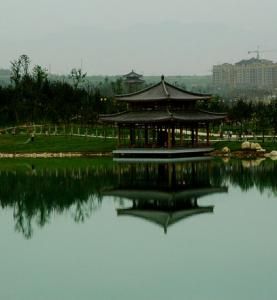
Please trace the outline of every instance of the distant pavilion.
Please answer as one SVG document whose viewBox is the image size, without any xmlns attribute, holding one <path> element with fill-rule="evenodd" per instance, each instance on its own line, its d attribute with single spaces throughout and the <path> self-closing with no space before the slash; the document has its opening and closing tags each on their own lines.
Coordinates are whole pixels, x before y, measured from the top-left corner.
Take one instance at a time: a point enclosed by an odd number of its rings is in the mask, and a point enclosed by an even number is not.
<svg viewBox="0 0 277 300">
<path fill-rule="evenodd" d="M 207 151 L 210 142 L 209 137 L 210 133 L 209 128 L 210 123 L 223 120 L 227 114 L 209 112 L 198 109 L 196 105 L 198 101 L 209 101 L 212 95 L 189 92 L 166 82 L 163 75 L 160 82 L 150 87 L 140 91 L 128 94 L 116 96 L 116 101 L 127 104 L 127 111 L 109 115 L 101 115 L 100 120 L 105 123 L 115 124 L 118 128 L 118 147 L 124 147 L 129 149 L 138 149 L 138 153 L 141 153 L 141 148 L 145 149 L 146 152 L 159 152 L 166 149 L 177 153 L 180 149 L 203 148 L 203 151 Z M 199 129 L 204 130 L 205 134 L 204 139 L 200 141 L 199 136 Z M 181 155 L 185 154 L 181 151 Z"/>
<path fill-rule="evenodd" d="M 135 92 L 136 91 L 141 88 L 145 81 L 143 79 L 143 75 L 137 73 L 133 70 L 127 74 L 123 75 L 123 82 L 127 89 L 129 93 Z"/>
</svg>

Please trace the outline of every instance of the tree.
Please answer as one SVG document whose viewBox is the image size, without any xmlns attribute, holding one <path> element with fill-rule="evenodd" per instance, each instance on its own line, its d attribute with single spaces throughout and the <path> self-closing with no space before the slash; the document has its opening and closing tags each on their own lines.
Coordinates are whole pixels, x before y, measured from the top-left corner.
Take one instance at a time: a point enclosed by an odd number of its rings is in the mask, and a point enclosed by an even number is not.
<svg viewBox="0 0 277 300">
<path fill-rule="evenodd" d="M 10 78 L 13 83 L 14 81 L 15 86 L 17 86 L 20 84 L 21 80 L 29 76 L 29 72 L 30 60 L 28 56 L 24 54 L 17 59 L 18 60 L 11 61 L 11 74 Z"/>
<path fill-rule="evenodd" d="M 41 66 L 37 65 L 33 68 L 32 75 L 32 76 L 37 86 L 40 87 L 42 86 L 43 82 L 45 82 L 46 79 L 47 81 L 48 75 L 47 70 L 42 68 Z"/>
<path fill-rule="evenodd" d="M 240 123 L 240 134 L 242 135 L 244 127 L 245 127 L 245 122 L 249 121 L 252 117 L 253 111 L 253 106 L 251 102 L 247 102 L 241 99 L 240 99 L 234 104 L 229 112 L 229 118 L 232 120 Z"/>
<path fill-rule="evenodd" d="M 80 84 L 84 81 L 87 74 L 82 72 L 82 69 L 78 68 L 80 69 L 73 68 L 70 73 L 70 78 L 72 79 L 74 88 L 77 89 Z"/>
<path fill-rule="evenodd" d="M 264 103 L 260 102 L 259 102 L 256 107 L 256 113 L 258 124 L 259 127 L 262 133 L 262 140 L 264 143 L 265 133 L 266 129 L 267 129 L 270 127 L 271 123 L 269 116 L 270 116 L 269 106 Z"/>
<path fill-rule="evenodd" d="M 274 132 L 274 141 L 277 134 L 277 101 L 276 99 L 272 101 L 269 106 L 269 116 L 270 122 L 272 125 Z"/>
</svg>

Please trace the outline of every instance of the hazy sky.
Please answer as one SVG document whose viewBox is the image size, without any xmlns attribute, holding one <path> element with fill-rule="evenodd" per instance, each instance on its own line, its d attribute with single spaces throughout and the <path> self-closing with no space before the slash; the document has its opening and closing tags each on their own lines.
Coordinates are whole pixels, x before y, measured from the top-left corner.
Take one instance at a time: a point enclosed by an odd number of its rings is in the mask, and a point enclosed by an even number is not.
<svg viewBox="0 0 277 300">
<path fill-rule="evenodd" d="M 241 59 L 250 57 L 246 51 L 256 49 L 258 44 L 263 50 L 276 50 L 271 52 L 264 52 L 262 57 L 277 60 L 277 22 L 276 16 L 277 8 L 277 0 L 169 0 L 104 0 L 0 0 L 0 68 L 8 68 L 11 61 L 23 53 L 29 55 L 33 63 L 47 67 L 51 66 L 51 71 L 58 73 L 67 73 L 74 67 L 79 67 L 82 61 L 84 70 L 90 74 L 121 74 L 133 69 L 146 75 L 155 74 L 208 74 L 211 70 L 213 64 L 228 62 L 235 62 Z"/>
</svg>

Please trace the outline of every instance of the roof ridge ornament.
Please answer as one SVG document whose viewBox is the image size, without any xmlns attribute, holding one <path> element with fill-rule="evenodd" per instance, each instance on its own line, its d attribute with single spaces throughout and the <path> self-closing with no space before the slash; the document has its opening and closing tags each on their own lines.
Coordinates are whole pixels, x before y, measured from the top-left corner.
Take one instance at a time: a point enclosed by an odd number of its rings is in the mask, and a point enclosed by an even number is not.
<svg viewBox="0 0 277 300">
<path fill-rule="evenodd" d="M 164 78 L 166 77 L 163 75 L 161 77 L 161 81 L 163 88 L 164 91 L 168 99 L 169 97 L 170 99 L 170 95 L 167 90 Z"/>
</svg>

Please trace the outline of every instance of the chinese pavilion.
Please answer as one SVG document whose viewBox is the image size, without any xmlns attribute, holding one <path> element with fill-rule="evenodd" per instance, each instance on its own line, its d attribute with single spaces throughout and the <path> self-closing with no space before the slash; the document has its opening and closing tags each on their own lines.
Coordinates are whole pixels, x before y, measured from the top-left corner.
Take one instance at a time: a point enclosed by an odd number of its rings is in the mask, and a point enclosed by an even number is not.
<svg viewBox="0 0 277 300">
<path fill-rule="evenodd" d="M 211 95 L 189 92 L 166 82 L 163 75 L 160 82 L 150 87 L 140 91 L 128 94 L 116 96 L 116 100 L 121 103 L 126 103 L 127 111 L 109 115 L 100 115 L 100 121 L 117 125 L 118 129 L 118 145 L 120 149 L 114 151 L 114 155 L 127 156 L 133 154 L 133 156 L 143 154 L 147 156 L 153 154 L 161 156 L 166 153 L 169 157 L 189 155 L 196 153 L 203 153 L 213 150 L 209 147 L 209 126 L 211 122 L 215 122 L 224 119 L 227 115 L 220 113 L 214 113 L 198 109 L 196 105 L 198 101 L 207 101 L 211 99 Z M 203 129 L 200 140 L 199 129 Z M 203 137 L 203 130 L 205 134 Z"/>
<path fill-rule="evenodd" d="M 139 89 L 144 82 L 143 77 L 143 75 L 136 73 L 133 69 L 132 71 L 125 75 L 123 75 L 123 82 L 125 85 L 129 93 L 134 92 Z"/>
</svg>

